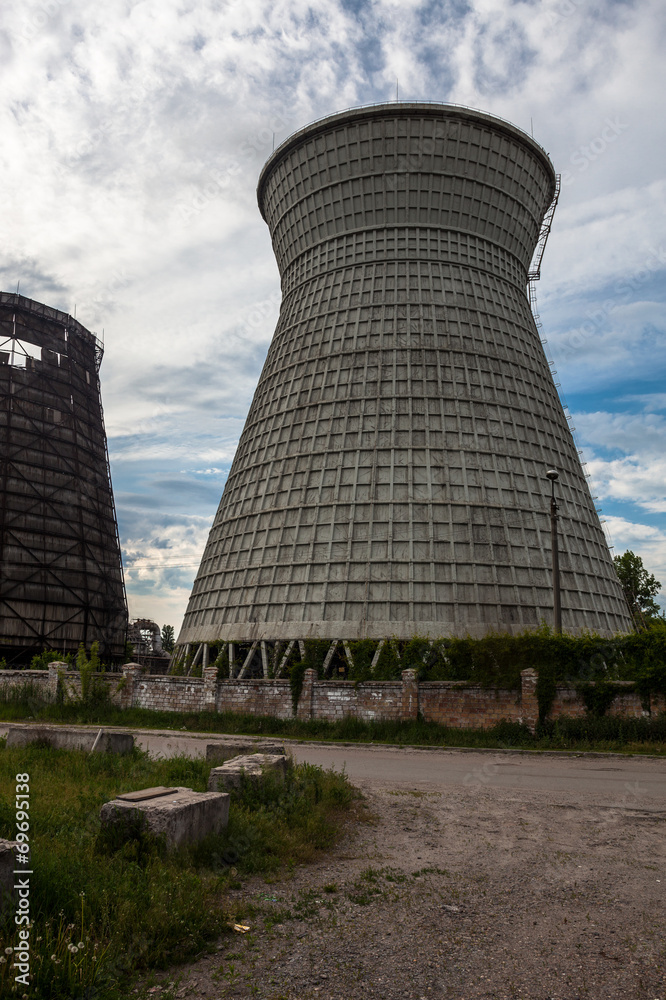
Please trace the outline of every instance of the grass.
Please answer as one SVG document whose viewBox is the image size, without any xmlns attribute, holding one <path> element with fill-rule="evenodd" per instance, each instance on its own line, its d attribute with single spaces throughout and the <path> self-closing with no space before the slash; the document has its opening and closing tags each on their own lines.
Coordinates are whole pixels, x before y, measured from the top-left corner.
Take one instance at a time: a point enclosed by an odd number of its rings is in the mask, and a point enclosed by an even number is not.
<svg viewBox="0 0 666 1000">
<path fill-rule="evenodd" d="M 122 710 L 103 700 L 87 703 L 47 704 L 37 697 L 27 688 L 0 695 L 0 721 L 18 721 L 28 719 L 53 722 L 177 730 L 196 732 L 253 735 L 296 739 L 431 746 L 449 746 L 471 748 L 518 748 L 536 750 L 561 750 L 666 754 L 666 714 L 648 718 L 626 719 L 610 716 L 575 719 L 563 718 L 548 722 L 532 734 L 526 726 L 511 722 L 501 722 L 487 730 L 453 728 L 419 720 L 413 722 L 363 721 L 348 717 L 338 722 L 286 719 L 228 712 L 161 712 L 137 708 Z"/>
<path fill-rule="evenodd" d="M 335 842 L 356 803 L 356 794 L 343 776 L 304 764 L 290 768 L 284 785 L 269 779 L 257 788 L 247 786 L 232 798 L 228 829 L 195 847 L 167 853 L 162 843 L 140 833 L 129 841 L 112 843 L 100 833 L 99 807 L 118 793 L 158 785 L 183 785 L 205 791 L 210 766 L 204 760 L 181 757 L 152 761 L 141 750 L 125 756 L 53 750 L 36 744 L 23 748 L 8 748 L 0 740 L 0 836 L 12 840 L 16 834 L 14 805 L 15 775 L 30 774 L 31 914 L 31 972 L 34 977 L 29 988 L 15 991 L 9 949 L 18 945 L 13 908 L 0 921 L 0 977 L 0 998 L 23 996 L 24 991 L 37 1000 L 67 999 L 125 1000 L 135 976 L 190 959 L 210 948 L 242 917 L 243 900 L 226 904 L 227 890 L 241 885 L 242 878 L 257 873 L 268 875 L 312 858 Z"/>
</svg>

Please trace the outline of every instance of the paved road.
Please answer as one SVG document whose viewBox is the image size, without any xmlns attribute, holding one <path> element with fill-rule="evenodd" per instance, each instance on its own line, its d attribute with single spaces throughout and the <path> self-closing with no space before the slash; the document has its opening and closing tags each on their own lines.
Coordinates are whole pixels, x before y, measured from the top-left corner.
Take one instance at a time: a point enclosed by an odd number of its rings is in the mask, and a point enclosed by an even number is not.
<svg viewBox="0 0 666 1000">
<path fill-rule="evenodd" d="M 309 746 L 293 747 L 294 758 L 327 767 L 344 768 L 352 781 L 368 781 L 378 785 L 398 785 L 421 789 L 459 785 L 550 792 L 572 792 L 579 796 L 600 797 L 606 800 L 623 800 L 628 794 L 650 799 L 655 807 L 666 811 L 666 760 L 630 759 L 615 757 L 562 757 L 525 755 L 500 752 L 496 753 L 366 748 L 335 748 Z"/>
<path fill-rule="evenodd" d="M 455 785 L 524 790 L 551 793 L 571 793 L 577 798 L 588 798 L 608 802 L 619 802 L 638 797 L 658 811 L 666 810 L 666 759 L 594 755 L 569 756 L 521 754 L 509 752 L 441 750 L 301 743 L 285 740 L 284 744 L 289 747 L 295 759 L 339 770 L 344 769 L 352 781 L 361 781 L 383 786 L 439 789 Z M 215 734 L 182 734 L 171 731 L 133 730 L 138 745 L 156 756 L 171 756 L 180 753 L 196 756 L 205 755 L 205 744 L 226 739 Z M 227 737 L 228 741 L 239 742 L 243 737 Z M 0 725 L 0 735 L 4 735 L 9 727 Z"/>
</svg>

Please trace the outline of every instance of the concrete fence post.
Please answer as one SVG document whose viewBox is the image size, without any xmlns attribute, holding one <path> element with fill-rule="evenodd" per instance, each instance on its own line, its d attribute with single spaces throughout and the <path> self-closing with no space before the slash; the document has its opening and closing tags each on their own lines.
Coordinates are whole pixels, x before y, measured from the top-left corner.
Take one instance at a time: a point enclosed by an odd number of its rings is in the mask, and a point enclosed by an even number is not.
<svg viewBox="0 0 666 1000">
<path fill-rule="evenodd" d="M 141 675 L 142 669 L 141 665 L 136 663 L 127 663 L 122 666 L 122 672 L 125 683 L 121 692 L 120 708 L 125 709 L 133 707 L 136 688 L 136 679 Z"/>
<path fill-rule="evenodd" d="M 418 686 L 417 671 L 414 669 L 407 669 L 402 671 L 402 696 L 401 721 L 413 721 L 417 720 L 419 707 L 418 700 Z"/>
<path fill-rule="evenodd" d="M 313 707 L 314 685 L 317 675 L 314 669 L 308 668 L 304 673 L 303 684 L 297 708 L 296 717 L 303 720 L 308 720 L 312 718 Z"/>
<path fill-rule="evenodd" d="M 53 661 L 48 664 L 48 684 L 47 688 L 48 694 L 48 700 L 55 703 L 57 699 L 59 679 L 60 672 L 66 672 L 69 668 L 67 663 L 63 661 Z"/>
<path fill-rule="evenodd" d="M 203 680 L 202 709 L 205 711 L 216 711 L 217 705 L 218 668 L 215 666 L 205 666 L 202 671 Z"/>
<path fill-rule="evenodd" d="M 521 722 L 529 727 L 530 731 L 534 733 L 539 714 L 538 701 L 536 691 L 538 676 L 537 672 L 531 667 L 521 671 Z"/>
</svg>

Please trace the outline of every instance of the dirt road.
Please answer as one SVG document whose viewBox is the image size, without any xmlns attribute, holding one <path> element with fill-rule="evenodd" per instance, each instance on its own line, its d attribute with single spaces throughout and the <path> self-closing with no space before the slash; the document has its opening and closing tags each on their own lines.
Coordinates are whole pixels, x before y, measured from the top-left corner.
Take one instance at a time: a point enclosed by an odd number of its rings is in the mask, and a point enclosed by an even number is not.
<svg viewBox="0 0 666 1000">
<path fill-rule="evenodd" d="M 218 954 L 172 974 L 180 978 L 171 995 L 211 999 L 260 997 L 266 1000 L 365 1000 L 369 997 L 404 1000 L 666 1000 L 666 805 L 663 761 L 597 757 L 563 758 L 497 754 L 300 746 L 294 756 L 317 763 L 342 765 L 363 792 L 374 822 L 351 832 L 345 843 L 320 863 L 296 870 L 292 878 L 270 885 L 257 880 L 231 897 L 237 918 L 251 924 L 251 933 L 224 941 Z"/>
<path fill-rule="evenodd" d="M 297 869 L 292 879 L 269 885 L 257 880 L 236 894 L 236 918 L 247 920 L 253 931 L 225 942 L 218 954 L 189 967 L 174 992 L 179 997 L 353 1000 L 380 997 L 389 1000 L 510 1000 L 666 1000 L 665 814 L 637 788 L 623 802 L 607 803 L 602 796 L 491 787 L 484 783 L 412 789 L 360 781 L 376 825 L 364 825 L 320 864 Z"/>
</svg>

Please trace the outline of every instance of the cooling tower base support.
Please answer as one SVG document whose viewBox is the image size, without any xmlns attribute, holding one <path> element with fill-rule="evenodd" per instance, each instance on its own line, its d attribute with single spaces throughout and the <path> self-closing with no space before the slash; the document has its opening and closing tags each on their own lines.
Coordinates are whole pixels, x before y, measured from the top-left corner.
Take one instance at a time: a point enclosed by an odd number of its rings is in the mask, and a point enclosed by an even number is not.
<svg viewBox="0 0 666 1000">
<path fill-rule="evenodd" d="M 283 677 L 288 675 L 290 666 L 296 661 L 306 659 L 308 644 L 314 641 L 317 647 L 316 657 L 325 676 L 332 676 L 354 666 L 353 643 L 364 641 L 364 659 L 369 659 L 371 668 L 375 669 L 385 644 L 394 642 L 395 655 L 400 658 L 398 645 L 413 640 L 419 640 L 431 645 L 458 635 L 458 631 L 447 634 L 424 631 L 420 628 L 401 633 L 397 629 L 380 637 L 369 634 L 348 639 L 321 638 L 311 634 L 293 639 L 273 640 L 263 639 L 226 641 L 213 638 L 210 643 L 202 642 L 177 645 L 174 649 L 169 665 L 170 672 L 191 674 L 202 669 L 201 664 L 211 666 L 215 664 L 222 668 L 223 675 L 231 679 Z M 524 627 L 505 626 L 483 632 L 478 627 L 468 633 L 471 638 L 481 638 L 490 631 L 516 635 L 525 631 Z"/>
</svg>

